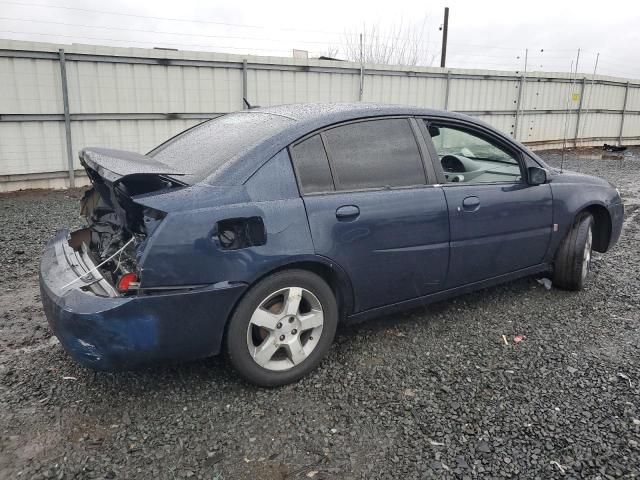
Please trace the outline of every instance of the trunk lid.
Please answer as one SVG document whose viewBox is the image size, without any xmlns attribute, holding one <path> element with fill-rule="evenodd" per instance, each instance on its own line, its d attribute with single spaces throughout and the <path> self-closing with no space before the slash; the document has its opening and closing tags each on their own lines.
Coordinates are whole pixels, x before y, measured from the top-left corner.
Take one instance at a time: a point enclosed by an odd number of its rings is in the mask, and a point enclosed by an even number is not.
<svg viewBox="0 0 640 480">
<path fill-rule="evenodd" d="M 89 168 L 96 172 L 98 175 L 111 182 L 116 182 L 132 175 L 150 175 L 155 176 L 162 175 L 181 176 L 187 174 L 184 172 L 180 172 L 169 166 L 149 156 L 133 152 L 113 149 L 91 147 L 83 149 L 80 153 L 80 158 L 85 168 Z"/>
</svg>

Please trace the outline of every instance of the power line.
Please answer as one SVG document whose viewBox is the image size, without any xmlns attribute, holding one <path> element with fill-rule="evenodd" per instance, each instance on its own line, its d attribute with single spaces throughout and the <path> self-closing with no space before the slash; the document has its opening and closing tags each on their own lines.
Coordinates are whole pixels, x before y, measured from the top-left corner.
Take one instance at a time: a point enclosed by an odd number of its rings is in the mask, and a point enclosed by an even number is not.
<svg viewBox="0 0 640 480">
<path fill-rule="evenodd" d="M 168 42 L 161 40 L 140 40 L 90 36 L 81 34 L 73 35 L 54 33 L 48 33 L 8 30 L 0 30 L 0 32 L 21 35 L 30 35 L 47 36 L 76 39 L 77 42 L 81 42 L 85 39 L 103 41 L 126 43 L 131 43 L 157 46 L 164 45 L 169 45 L 173 47 L 220 49 L 229 49 L 245 51 L 251 50 L 289 52 L 293 46 L 303 42 L 295 40 L 291 41 L 284 39 L 274 39 L 271 41 L 286 42 L 292 46 L 291 48 L 264 48 L 248 46 L 240 47 L 235 46 L 185 43 L 178 43 Z M 317 42 L 318 45 L 328 47 L 336 45 L 336 43 L 327 43 Z M 234 37 L 232 38 L 241 39 L 252 40 L 252 38 L 240 37 Z M 309 50 L 310 53 L 318 53 L 318 50 Z M 256 40 L 270 40 L 256 38 Z M 368 46 L 374 45 L 366 43 L 365 45 Z"/>
<path fill-rule="evenodd" d="M 10 17 L 0 17 L 0 20 L 10 20 L 24 22 L 29 22 L 69 26 L 96 29 L 102 29 L 134 32 L 147 33 L 151 33 L 163 35 L 173 35 L 193 37 L 201 37 L 225 39 L 255 40 L 264 41 L 287 41 L 285 42 L 300 44 L 300 43 L 311 44 L 325 45 L 329 43 L 343 45 L 345 44 L 338 42 L 299 40 L 292 41 L 285 39 L 273 39 L 262 37 L 250 37 L 227 35 L 220 35 L 198 34 L 178 32 L 171 32 L 130 28 L 109 26 L 85 25 L 74 23 L 52 21 Z"/>
<path fill-rule="evenodd" d="M 21 18 L 15 17 L 0 17 L 0 20 L 12 20 L 14 21 L 40 23 L 85 28 L 124 31 L 143 33 L 151 33 L 161 35 L 173 35 L 193 37 L 200 37 L 221 39 L 250 40 L 278 42 L 285 42 L 289 44 L 305 44 L 327 46 L 348 46 L 346 42 L 326 41 L 293 40 L 278 38 L 256 37 L 251 37 L 231 35 L 217 35 L 174 32 L 161 31 L 109 26 L 86 25 L 75 23 L 62 22 Z M 423 44 L 435 44 L 438 42 L 422 41 Z M 366 46 L 372 46 L 372 43 L 365 43 Z"/>
<path fill-rule="evenodd" d="M 232 35 L 216 35 L 161 31 L 155 30 L 96 25 L 86 25 L 75 23 L 31 19 L 15 17 L 0 17 L 0 20 L 5 20 L 49 24 L 85 28 L 111 30 L 135 32 L 140 33 L 149 33 L 161 35 L 169 35 L 223 39 L 246 40 L 252 40 L 278 42 L 285 42 L 298 45 L 300 44 L 319 45 L 326 46 L 331 45 L 348 46 L 345 42 L 299 40 L 277 39 L 262 37 L 251 37 Z M 465 50 L 482 48 L 491 49 L 502 49 L 503 47 L 495 46 L 482 46 L 471 44 L 458 44 L 456 50 L 462 49 Z M 512 58 L 508 55 L 494 55 L 465 53 L 464 56 L 495 58 Z M 564 59 L 567 57 L 541 55 L 533 58 L 545 59 L 558 58 Z M 425 41 L 421 43 L 432 44 L 436 44 L 436 42 Z M 506 49 L 510 49 L 521 50 L 514 47 L 504 47 Z M 185 46 L 189 46 L 192 44 L 181 44 Z M 373 45 L 369 43 L 364 44 L 368 46 Z M 222 48 L 222 46 L 218 46 L 215 48 Z M 202 45 L 192 45 L 200 47 Z M 88 38 L 96 38 L 94 37 L 85 37 Z"/>
<path fill-rule="evenodd" d="M 196 23 L 238 28 L 267 29 L 264 25 L 244 24 L 197 19 L 191 19 L 135 14 L 77 7 L 73 7 L 58 5 L 48 5 L 33 3 L 16 2 L 8 0 L 0 0 L 0 4 L 15 5 L 15 6 L 45 8 L 79 11 L 92 14 L 98 13 L 107 15 L 122 16 L 143 19 L 189 23 Z M 317 33 L 333 35 L 345 35 L 347 31 L 324 30 L 303 28 L 281 27 L 270 27 L 274 30 L 299 32 L 308 33 Z M 376 37 L 392 38 L 395 39 L 402 37 L 399 35 L 393 35 L 375 34 Z"/>
<path fill-rule="evenodd" d="M 20 6 L 27 6 L 43 8 L 49 8 L 79 11 L 93 14 L 97 13 L 109 15 L 122 16 L 145 19 L 150 19 L 166 21 L 171 21 L 206 24 L 235 27 L 238 28 L 251 28 L 264 29 L 264 26 L 247 24 L 240 24 L 216 21 L 197 19 L 183 19 L 171 17 L 165 17 L 145 15 L 109 11 L 57 5 L 47 5 L 32 3 L 17 2 L 2 0 L 0 3 L 4 4 Z M 283 27 L 278 27 L 279 30 L 323 33 L 336 34 L 340 34 L 343 32 L 302 29 Z"/>
<path fill-rule="evenodd" d="M 23 7 L 27 6 L 41 8 L 46 8 L 79 11 L 93 14 L 97 13 L 109 15 L 155 20 L 216 25 L 228 27 L 260 29 L 267 29 L 260 25 L 234 23 L 197 19 L 190 19 L 136 14 L 58 5 L 46 5 L 34 3 L 26 3 L 7 0 L 0 0 L 0 4 L 14 5 Z M 464 44 L 449 42 L 450 45 L 466 48 L 498 49 L 516 51 L 522 51 L 526 47 L 510 47 L 495 45 L 473 44 Z M 304 29 L 288 27 L 277 27 L 273 30 L 302 32 L 307 33 L 312 32 L 333 35 L 347 35 L 346 31 L 341 32 L 337 31 L 310 29 Z M 266 40 L 262 38 L 241 37 L 198 34 L 191 34 L 175 32 L 165 32 L 168 34 L 186 36 L 199 36 L 213 38 L 228 38 Z M 2 17 L 9 20 L 28 21 L 57 24 L 72 26 L 83 26 L 83 25 L 49 21 L 43 21 L 27 19 Z M 149 33 L 164 33 L 151 30 L 130 29 L 111 27 L 96 26 L 92 28 L 109 28 L 119 30 L 139 31 Z M 295 43 L 314 44 L 337 44 L 344 45 L 344 42 L 328 42 L 299 41 Z M 399 35 L 387 35 L 376 33 L 373 37 L 397 39 L 402 37 Z M 439 45 L 438 41 L 426 41 L 421 42 L 428 44 Z M 553 49 L 557 51 L 576 51 L 568 49 Z"/>
<path fill-rule="evenodd" d="M 135 32 L 159 35 L 173 35 L 187 37 L 198 37 L 220 39 L 287 43 L 291 45 L 311 45 L 331 47 L 335 46 L 344 47 L 349 45 L 343 41 L 324 41 L 279 39 L 251 36 L 201 34 L 171 31 L 165 32 L 154 30 L 119 27 L 115 26 L 85 25 L 74 23 L 11 17 L 0 17 L 0 20 L 28 22 L 68 26 L 73 27 Z M 20 35 L 33 35 L 65 38 L 84 39 L 142 45 L 164 45 L 178 47 L 247 51 L 280 52 L 289 52 L 289 48 L 261 48 L 191 43 L 177 43 L 154 40 L 130 40 L 82 35 L 70 35 L 54 33 L 27 32 L 11 30 L 7 30 L 3 32 Z M 6 0 L 0 0 L 0 4 L 15 5 L 23 7 L 51 8 L 78 11 L 94 14 L 100 14 L 166 21 L 218 25 L 227 27 L 265 29 L 268 27 L 258 25 L 230 23 L 208 20 L 153 16 L 57 5 L 46 5 L 34 3 L 24 3 Z M 467 44 L 448 42 L 455 49 L 450 55 L 454 57 L 491 58 L 504 59 L 506 62 L 499 62 L 456 60 L 455 63 L 482 63 L 502 66 L 512 61 L 509 55 L 495 55 L 476 53 L 457 53 L 458 50 L 472 51 L 479 49 L 489 51 L 496 50 L 523 51 L 525 48 L 497 45 Z M 610 66 L 603 69 L 612 70 L 627 75 L 637 76 L 638 72 L 627 70 L 630 66 L 625 58 L 613 55 L 607 55 L 607 59 L 600 62 Z M 304 32 L 305 33 L 314 32 L 332 35 L 343 34 L 346 38 L 348 33 L 325 30 L 313 30 L 282 27 L 275 30 Z M 558 62 L 567 57 L 548 55 L 540 55 L 532 59 L 533 63 L 541 62 L 550 65 Z M 373 35 L 376 40 L 380 38 L 402 38 L 402 35 L 385 35 L 377 33 Z M 543 50 L 547 52 L 575 51 L 574 49 L 553 48 Z M 434 41 L 424 40 L 420 43 L 426 45 L 440 45 Z M 619 59 L 626 63 L 610 62 L 608 58 Z M 367 46 L 373 45 L 367 42 Z"/>
<path fill-rule="evenodd" d="M 79 11 L 92 14 L 98 13 L 107 15 L 122 16 L 134 18 L 189 23 L 194 23 L 216 25 L 228 27 L 260 29 L 266 29 L 267 27 L 261 25 L 233 23 L 199 19 L 190 19 L 136 14 L 110 11 L 58 5 L 48 5 L 33 3 L 18 2 L 7 0 L 0 0 L 0 4 L 4 4 L 25 7 L 29 7 L 46 8 Z M 333 35 L 346 35 L 349 33 L 345 31 L 294 28 L 290 27 L 273 27 L 273 30 L 290 31 L 309 33 L 309 32 Z M 518 50 L 523 51 L 526 47 L 509 47 L 496 45 L 470 44 L 460 44 L 453 42 L 449 42 L 450 45 L 460 45 L 481 48 L 486 48 L 512 50 Z M 376 33 L 373 37 L 395 39 L 402 38 L 401 35 L 387 35 Z M 435 44 L 440 45 L 440 43 L 435 41 L 424 41 L 423 43 Z M 575 49 L 556 49 L 554 50 L 575 51 Z"/>
<path fill-rule="evenodd" d="M 124 16 L 144 19 L 148 19 L 166 21 L 174 21 L 188 23 L 194 23 L 209 24 L 230 27 L 241 28 L 268 29 L 264 26 L 247 24 L 239 24 L 196 19 L 181 19 L 177 18 L 132 14 L 74 7 L 70 7 L 57 5 L 47 5 L 15 2 L 4 0 L 0 0 L 0 4 L 5 4 L 21 6 L 28 6 L 44 8 L 56 8 L 60 9 L 81 11 L 87 13 L 96 13 L 119 16 Z M 293 31 L 307 33 L 317 33 L 333 35 L 349 35 L 346 30 L 342 32 L 325 30 L 292 28 L 284 27 L 273 27 L 272 30 L 289 31 Z M 373 37 L 380 38 L 397 39 L 403 37 L 400 35 L 388 35 L 377 33 Z M 427 41 L 422 43 L 431 43 L 436 44 L 436 42 Z"/>
<path fill-rule="evenodd" d="M 23 35 L 29 35 L 48 36 L 68 38 L 79 39 L 79 38 L 103 41 L 126 43 L 146 44 L 147 45 L 157 43 L 153 41 L 146 41 L 128 40 L 100 37 L 70 35 L 50 33 L 28 32 L 22 32 L 7 30 L 0 30 L 1 33 L 7 33 Z M 163 42 L 156 42 L 161 45 L 167 45 L 185 47 L 211 48 L 214 49 L 229 49 L 246 51 L 253 50 L 274 52 L 275 51 L 289 51 L 289 49 L 280 49 L 276 48 L 270 49 L 266 48 L 244 47 L 225 46 L 217 45 L 182 44 Z"/>
</svg>

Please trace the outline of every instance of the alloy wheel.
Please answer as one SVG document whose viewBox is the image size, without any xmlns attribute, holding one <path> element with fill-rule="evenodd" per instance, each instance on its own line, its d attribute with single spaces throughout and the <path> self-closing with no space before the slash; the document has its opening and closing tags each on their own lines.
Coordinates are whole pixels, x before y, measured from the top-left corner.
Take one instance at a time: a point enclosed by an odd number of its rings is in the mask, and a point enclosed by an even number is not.
<svg viewBox="0 0 640 480">
<path fill-rule="evenodd" d="M 299 287 L 287 287 L 276 291 L 266 297 L 255 310 L 251 317 L 247 331 L 247 346 L 254 361 L 263 368 L 274 371 L 280 371 L 287 370 L 304 362 L 317 346 L 321 336 L 324 322 L 323 308 L 317 297 L 309 290 Z"/>
</svg>

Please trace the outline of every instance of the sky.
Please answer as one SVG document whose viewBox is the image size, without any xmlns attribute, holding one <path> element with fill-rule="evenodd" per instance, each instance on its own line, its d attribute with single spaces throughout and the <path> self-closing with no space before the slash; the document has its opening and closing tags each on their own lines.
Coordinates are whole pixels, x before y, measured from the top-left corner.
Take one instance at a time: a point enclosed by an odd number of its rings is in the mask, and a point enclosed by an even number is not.
<svg viewBox="0 0 640 480">
<path fill-rule="evenodd" d="M 181 50 L 201 50 L 253 55 L 292 56 L 293 49 L 307 50 L 310 57 L 331 53 L 345 59 L 347 45 L 358 37 L 358 33 L 376 28 L 382 39 L 390 39 L 410 29 L 422 31 L 421 49 L 427 52 L 421 62 L 439 67 L 442 40 L 440 30 L 445 5 L 450 8 L 447 66 L 451 67 L 522 71 L 525 66 L 525 52 L 528 48 L 527 71 L 569 72 L 576 64 L 579 48 L 578 73 L 593 73 L 598 52 L 597 74 L 640 79 L 640 2 L 611 0 L 607 2 L 546 0 L 524 1 L 425 0 L 348 2 L 344 0 L 300 1 L 264 1 L 132 0 L 0 0 L 0 38 L 68 44 L 77 43 L 118 46 L 175 48 Z"/>
</svg>

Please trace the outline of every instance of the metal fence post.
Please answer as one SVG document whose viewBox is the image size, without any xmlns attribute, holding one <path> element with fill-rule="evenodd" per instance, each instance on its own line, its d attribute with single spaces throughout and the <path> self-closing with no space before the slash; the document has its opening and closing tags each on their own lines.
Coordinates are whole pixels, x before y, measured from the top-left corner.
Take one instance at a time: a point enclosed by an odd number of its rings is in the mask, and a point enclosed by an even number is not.
<svg viewBox="0 0 640 480">
<path fill-rule="evenodd" d="M 619 131 L 618 145 L 622 145 L 622 139 L 624 124 L 626 108 L 627 108 L 627 104 L 629 88 L 629 81 L 627 81 L 625 89 L 625 93 L 623 106 L 621 114 L 620 130 Z"/>
<path fill-rule="evenodd" d="M 574 138 L 574 148 L 578 147 L 577 146 L 579 131 L 580 122 L 583 103 L 584 91 L 585 91 L 586 77 L 583 77 L 580 94 L 579 103 L 577 111 L 577 115 L 576 122 Z"/>
<path fill-rule="evenodd" d="M 242 93 L 243 97 L 242 101 L 243 109 L 247 109 L 248 107 L 246 103 L 247 101 L 247 60 L 243 58 L 242 67 Z"/>
<path fill-rule="evenodd" d="M 520 75 L 519 90 L 517 100 L 514 126 L 513 137 L 517 141 L 518 127 L 520 112 L 520 108 L 522 99 L 522 94 L 524 82 L 524 75 Z"/>
<path fill-rule="evenodd" d="M 59 60 L 61 73 L 61 77 L 63 100 L 65 131 L 68 167 L 69 187 L 74 189 L 75 185 L 75 176 L 73 160 L 72 140 L 71 131 L 69 105 L 67 79 L 64 49 L 59 49 Z"/>
<path fill-rule="evenodd" d="M 444 105 L 444 109 L 446 112 L 449 108 L 450 85 L 451 79 L 451 71 L 447 71 L 446 81 L 445 96 Z"/>
</svg>

